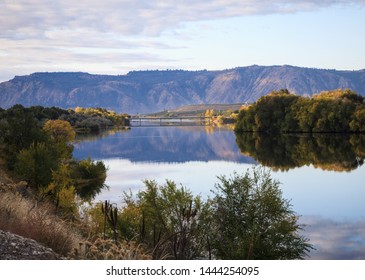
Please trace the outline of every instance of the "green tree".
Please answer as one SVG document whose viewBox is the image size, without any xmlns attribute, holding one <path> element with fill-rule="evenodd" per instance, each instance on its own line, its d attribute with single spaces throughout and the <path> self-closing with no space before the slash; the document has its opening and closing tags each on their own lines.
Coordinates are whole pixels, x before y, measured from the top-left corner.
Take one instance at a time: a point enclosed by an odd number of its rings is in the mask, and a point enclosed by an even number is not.
<svg viewBox="0 0 365 280">
<path fill-rule="evenodd" d="M 37 121 L 32 113 L 29 109 L 25 108 L 21 105 L 14 105 L 14 106 L 3 112 L 0 121 L 0 140 L 4 145 L 4 152 L 7 162 L 8 168 L 13 169 L 16 159 L 17 154 L 23 149 L 27 149 L 33 143 L 37 143 L 46 141 L 47 139 L 46 135 L 43 132 Z"/>
<path fill-rule="evenodd" d="M 207 235 L 209 229 L 208 206 L 201 201 L 200 196 L 194 197 L 190 191 L 183 186 L 177 187 L 175 183 L 171 181 L 166 181 L 165 185 L 159 185 L 154 181 L 145 180 L 146 190 L 140 192 L 136 201 L 128 195 L 126 206 L 122 211 L 121 218 L 122 221 L 127 221 L 129 225 L 138 224 L 138 228 L 133 231 L 137 233 L 140 241 L 144 244 L 153 252 L 154 258 L 193 259 L 204 258 L 208 258 Z M 132 219 L 131 214 L 139 215 L 137 220 Z"/>
<path fill-rule="evenodd" d="M 255 123 L 255 106 L 243 106 L 240 110 L 237 119 L 234 131 L 238 133 L 247 132 L 253 132 L 254 130 L 253 124 Z"/>
<path fill-rule="evenodd" d="M 254 168 L 251 175 L 248 170 L 243 176 L 236 174 L 229 179 L 223 176 L 219 177 L 220 182 L 216 187 L 215 196 L 213 204 L 214 210 L 213 218 L 214 224 L 212 230 L 215 234 L 214 243 L 215 253 L 218 258 L 227 259 L 303 259 L 312 247 L 304 237 L 299 235 L 302 226 L 298 224 L 298 218 L 292 210 L 289 201 L 283 198 L 279 187 L 279 183 L 271 178 L 270 174 L 267 170 Z"/>
<path fill-rule="evenodd" d="M 270 92 L 271 93 L 258 99 L 255 103 L 247 107 L 243 107 L 239 113 L 235 128 L 235 132 L 264 132 L 272 134 L 291 132 L 313 132 L 317 133 L 330 132 L 342 133 L 353 132 L 359 132 L 358 116 L 354 116 L 355 112 L 364 108 L 363 97 L 349 90 L 338 90 L 326 92 L 313 96 L 313 98 L 307 98 L 291 94 L 286 90 Z"/>
<path fill-rule="evenodd" d="M 236 127 L 236 132 L 250 131 L 263 132 L 272 132 L 283 131 L 285 132 L 298 130 L 298 126 L 297 122 L 293 116 L 294 114 L 290 107 L 298 100 L 299 96 L 291 94 L 285 89 L 272 92 L 266 96 L 261 97 L 256 103 L 248 107 L 244 107 L 239 115 Z"/>
<path fill-rule="evenodd" d="M 363 106 L 358 108 L 357 108 L 353 116 L 353 118 L 351 122 L 350 123 L 350 127 L 352 131 L 357 132 L 365 132 L 365 106 Z"/>
<path fill-rule="evenodd" d="M 31 106 L 29 109 L 33 114 L 38 121 L 42 122 L 46 121 L 50 119 L 53 120 L 59 119 L 62 115 L 68 115 L 69 113 L 68 111 L 57 107 L 45 107 L 38 105 L 36 106 Z"/>
<path fill-rule="evenodd" d="M 24 149 L 20 151 L 17 157 L 14 170 L 19 177 L 23 180 L 27 181 L 30 187 L 34 188 L 35 190 L 39 190 L 47 186 L 51 182 L 52 178 L 52 170 L 56 170 L 58 167 L 59 159 L 57 151 L 54 150 L 52 146 L 49 146 L 44 143 L 32 143 L 28 149 Z"/>
<path fill-rule="evenodd" d="M 294 116 L 298 123 L 298 130 L 301 132 L 311 132 L 314 125 L 315 120 L 314 118 L 312 102 L 310 98 L 302 98 L 304 97 L 300 98 L 292 105 L 292 109 Z"/>
</svg>

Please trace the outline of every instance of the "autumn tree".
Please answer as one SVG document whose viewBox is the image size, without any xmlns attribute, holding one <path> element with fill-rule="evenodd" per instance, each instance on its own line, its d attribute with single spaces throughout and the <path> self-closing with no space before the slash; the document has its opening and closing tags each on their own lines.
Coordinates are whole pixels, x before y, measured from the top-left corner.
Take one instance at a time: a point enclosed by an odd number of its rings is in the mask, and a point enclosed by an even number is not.
<svg viewBox="0 0 365 280">
<path fill-rule="evenodd" d="M 43 127 L 43 131 L 46 133 L 49 138 L 48 144 L 54 146 L 57 151 L 62 159 L 68 160 L 72 158 L 73 147 L 72 142 L 74 139 L 76 134 L 69 122 L 62 120 L 48 120 Z"/>
<path fill-rule="evenodd" d="M 48 186 L 44 189 L 43 194 L 49 196 L 56 208 L 56 211 L 61 211 L 63 215 L 70 217 L 75 215 L 77 211 L 76 195 L 73 178 L 71 176 L 72 171 L 69 164 L 61 163 L 57 170 L 52 170 L 52 180 Z"/>
<path fill-rule="evenodd" d="M 310 98 L 298 96 L 291 94 L 286 90 L 280 90 L 271 93 L 258 99 L 255 103 L 241 109 L 236 123 L 235 130 L 237 133 L 246 132 L 263 132 L 273 134 L 291 132 L 312 132 L 316 133 L 333 132 L 337 133 L 360 132 L 361 123 L 364 122 L 362 113 L 358 113 L 365 107 L 363 97 L 350 90 L 338 90 L 321 93 Z"/>
<path fill-rule="evenodd" d="M 69 122 L 62 120 L 48 120 L 45 124 L 43 128 L 46 133 L 53 139 L 57 142 L 70 142 L 74 140 L 76 134 Z"/>
<path fill-rule="evenodd" d="M 207 109 L 204 114 L 204 116 L 208 117 L 212 117 L 216 114 L 215 113 L 214 109 Z"/>
</svg>

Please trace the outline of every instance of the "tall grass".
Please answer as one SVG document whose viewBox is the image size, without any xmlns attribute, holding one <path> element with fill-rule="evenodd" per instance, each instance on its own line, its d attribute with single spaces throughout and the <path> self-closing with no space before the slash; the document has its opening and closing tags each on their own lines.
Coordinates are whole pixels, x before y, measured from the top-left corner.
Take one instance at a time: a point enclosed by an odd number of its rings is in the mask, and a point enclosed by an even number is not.
<svg viewBox="0 0 365 280">
<path fill-rule="evenodd" d="M 78 249 L 74 249 L 74 253 L 71 255 L 71 258 L 76 259 L 101 260 L 151 260 L 152 256 L 149 252 L 144 249 L 143 246 L 134 242 L 128 242 L 124 240 L 116 242 L 110 239 L 97 238 L 96 240 L 92 242 L 88 241 L 80 242 Z"/>
<path fill-rule="evenodd" d="M 73 249 L 77 247 L 80 241 L 79 237 L 65 222 L 55 215 L 53 213 L 53 207 L 47 203 L 39 204 L 29 199 L 27 199 L 16 193 L 0 191 L 0 229 L 9 231 L 16 234 L 32 239 L 50 248 L 55 252 L 64 256 L 67 256 Z"/>
</svg>

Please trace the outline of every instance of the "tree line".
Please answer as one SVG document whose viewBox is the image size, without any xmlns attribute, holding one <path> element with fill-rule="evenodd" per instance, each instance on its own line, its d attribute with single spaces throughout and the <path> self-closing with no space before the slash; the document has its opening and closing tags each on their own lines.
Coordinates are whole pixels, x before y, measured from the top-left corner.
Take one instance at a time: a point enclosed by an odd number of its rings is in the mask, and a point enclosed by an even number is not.
<svg viewBox="0 0 365 280">
<path fill-rule="evenodd" d="M 321 93 L 313 96 L 312 98 L 299 96 L 292 94 L 287 89 L 283 89 L 279 91 L 274 91 L 267 95 L 262 97 L 252 104 L 244 107 L 240 110 L 235 128 L 236 133 L 247 132 L 264 132 L 272 134 L 274 133 L 291 132 L 320 133 L 326 133 L 330 132 L 337 133 L 361 133 L 365 132 L 365 106 L 363 97 L 348 89 L 340 89 Z"/>
</svg>

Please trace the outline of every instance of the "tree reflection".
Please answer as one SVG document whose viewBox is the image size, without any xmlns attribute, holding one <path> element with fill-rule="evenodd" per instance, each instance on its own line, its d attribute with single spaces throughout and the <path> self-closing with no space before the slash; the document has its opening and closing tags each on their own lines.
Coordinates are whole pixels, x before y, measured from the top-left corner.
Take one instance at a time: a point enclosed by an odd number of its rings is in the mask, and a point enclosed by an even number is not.
<svg viewBox="0 0 365 280">
<path fill-rule="evenodd" d="M 270 167 L 274 170 L 286 171 L 293 168 L 309 165 L 320 168 L 324 170 L 341 171 L 353 171 L 364 163 L 365 153 L 365 135 L 353 134 L 348 135 L 336 134 L 292 134 L 272 135 L 253 133 L 241 133 L 236 135 L 236 142 L 242 154 L 252 157 L 262 165 Z"/>
</svg>

